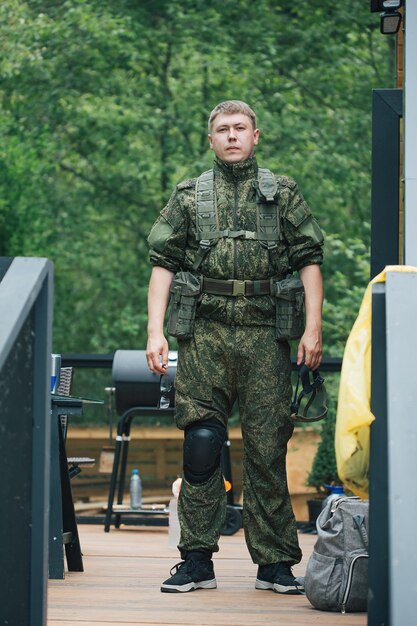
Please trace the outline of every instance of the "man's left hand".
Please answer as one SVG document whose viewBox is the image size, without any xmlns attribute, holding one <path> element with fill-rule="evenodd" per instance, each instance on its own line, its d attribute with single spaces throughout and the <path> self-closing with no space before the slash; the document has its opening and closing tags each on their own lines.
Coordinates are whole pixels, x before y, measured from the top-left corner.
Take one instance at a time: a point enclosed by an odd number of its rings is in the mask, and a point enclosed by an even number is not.
<svg viewBox="0 0 417 626">
<path fill-rule="evenodd" d="M 322 358 L 322 344 L 321 331 L 316 328 L 306 328 L 305 331 L 300 340 L 297 353 L 297 365 L 301 365 L 304 361 L 307 367 L 313 370 L 318 369 Z"/>
</svg>

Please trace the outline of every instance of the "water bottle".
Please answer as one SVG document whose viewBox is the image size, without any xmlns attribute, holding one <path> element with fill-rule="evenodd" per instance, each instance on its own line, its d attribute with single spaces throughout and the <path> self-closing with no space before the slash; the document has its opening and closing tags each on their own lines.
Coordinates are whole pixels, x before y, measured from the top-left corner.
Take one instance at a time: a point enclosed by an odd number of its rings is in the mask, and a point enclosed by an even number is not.
<svg viewBox="0 0 417 626">
<path fill-rule="evenodd" d="M 51 393 L 56 394 L 60 383 L 61 356 L 60 354 L 51 354 Z"/>
<path fill-rule="evenodd" d="M 180 539 L 180 526 L 178 516 L 178 499 L 179 493 L 181 486 L 181 478 L 177 478 L 174 482 L 172 486 L 172 490 L 173 496 L 170 500 L 169 505 L 169 521 L 168 542 L 169 548 L 177 549 Z"/>
<path fill-rule="evenodd" d="M 142 484 L 141 479 L 139 475 L 138 469 L 133 469 L 132 472 L 130 482 L 130 508 L 133 510 L 140 510 L 142 503 Z"/>
<path fill-rule="evenodd" d="M 343 486 L 339 485 L 326 485 L 326 487 L 330 492 L 330 494 L 323 500 L 322 509 L 324 509 L 328 502 L 335 500 L 343 496 L 344 495 L 344 491 Z"/>
</svg>

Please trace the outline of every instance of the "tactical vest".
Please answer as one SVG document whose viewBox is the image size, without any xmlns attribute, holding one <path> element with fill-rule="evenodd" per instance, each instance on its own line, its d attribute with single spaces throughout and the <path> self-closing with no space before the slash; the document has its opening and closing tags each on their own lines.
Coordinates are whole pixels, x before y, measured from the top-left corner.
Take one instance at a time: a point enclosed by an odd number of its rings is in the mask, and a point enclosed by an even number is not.
<svg viewBox="0 0 417 626">
<path fill-rule="evenodd" d="M 303 311 L 304 289 L 302 281 L 292 276 L 282 279 L 278 276 L 253 280 L 241 280 L 233 279 L 223 280 L 209 278 L 186 271 L 180 271 L 175 275 L 170 288 L 171 298 L 171 308 L 168 326 L 171 335 L 180 339 L 186 339 L 193 336 L 198 299 L 202 292 L 223 296 L 246 297 L 269 295 L 276 299 L 276 339 L 281 340 L 295 339 L 302 335 L 304 328 Z M 206 171 L 196 181 L 196 236 L 199 242 L 199 247 L 192 270 L 196 273 L 204 259 L 214 245 L 222 238 L 258 240 L 260 244 L 267 248 L 272 268 L 278 269 L 278 244 L 280 240 L 280 223 L 279 208 L 277 200 L 278 184 L 272 173 L 268 169 L 258 168 L 258 179 L 254 183 L 257 201 L 257 231 L 224 229 L 220 231 L 213 170 Z"/>
<path fill-rule="evenodd" d="M 214 179 L 214 173 L 213 169 L 206 171 L 197 179 L 196 188 L 196 235 L 199 242 L 199 246 L 193 266 L 193 270 L 198 270 L 205 257 L 220 238 L 245 239 L 257 240 L 268 249 L 271 263 L 274 267 L 274 257 L 277 252 L 280 238 L 280 226 L 278 202 L 275 198 L 278 191 L 278 184 L 272 172 L 265 168 L 258 168 L 258 177 L 254 184 L 257 200 L 257 231 L 252 231 L 227 229 L 220 230 Z"/>
</svg>

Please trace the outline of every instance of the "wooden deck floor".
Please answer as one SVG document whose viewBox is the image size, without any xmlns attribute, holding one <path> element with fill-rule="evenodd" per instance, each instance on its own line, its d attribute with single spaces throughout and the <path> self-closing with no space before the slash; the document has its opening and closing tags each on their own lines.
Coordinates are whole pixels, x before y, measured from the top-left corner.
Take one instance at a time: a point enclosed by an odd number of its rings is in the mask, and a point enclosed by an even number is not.
<svg viewBox="0 0 417 626">
<path fill-rule="evenodd" d="M 168 548 L 167 528 L 128 527 L 105 534 L 101 526 L 81 525 L 79 529 L 84 558 L 85 573 L 67 573 L 64 581 L 49 581 L 48 608 L 48 626 L 87 626 L 91 625 L 120 626 L 127 624 L 161 626 L 173 625 L 192 626 L 305 626 L 316 624 L 332 626 L 366 626 L 367 614 L 338 614 L 313 610 L 304 596 L 286 596 L 267 591 L 254 590 L 256 569 L 248 555 L 242 530 L 230 537 L 221 537 L 220 552 L 214 557 L 215 569 L 218 586 L 217 590 L 201 590 L 186 594 L 164 594 L 159 591 L 160 584 L 169 574 L 169 569 L 179 560 L 177 551 Z M 294 568 L 295 574 L 302 575 L 315 540 L 313 535 L 299 534 L 304 556 L 302 563 Z"/>
</svg>

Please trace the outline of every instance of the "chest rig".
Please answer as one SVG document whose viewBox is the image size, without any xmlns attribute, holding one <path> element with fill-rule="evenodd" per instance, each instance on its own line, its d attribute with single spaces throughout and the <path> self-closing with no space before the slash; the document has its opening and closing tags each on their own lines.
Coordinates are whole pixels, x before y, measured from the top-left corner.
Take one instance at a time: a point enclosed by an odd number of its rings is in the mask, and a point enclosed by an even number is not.
<svg viewBox="0 0 417 626">
<path fill-rule="evenodd" d="M 174 276 L 170 289 L 171 297 L 171 308 L 168 328 L 171 335 L 180 339 L 187 339 L 193 336 L 197 307 L 201 293 L 239 298 L 269 295 L 275 299 L 275 314 L 276 338 L 281 341 L 300 337 L 303 331 L 303 310 L 304 288 L 301 280 L 294 277 L 279 279 L 279 244 L 281 237 L 279 209 L 277 200 L 278 186 L 276 179 L 268 169 L 259 168 L 257 180 L 253 181 L 256 194 L 256 231 L 227 229 L 221 230 L 219 226 L 219 219 L 213 169 L 206 171 L 196 181 L 196 235 L 199 245 L 193 267 L 193 272 L 181 271 Z M 218 279 L 201 276 L 198 271 L 205 257 L 221 238 L 257 240 L 264 247 L 268 249 L 270 265 L 277 275 L 269 278 L 263 277 L 254 280 Z M 235 302 L 233 298 L 231 309 L 231 319 L 234 320 Z"/>
<path fill-rule="evenodd" d="M 275 198 L 278 191 L 278 184 L 272 172 L 265 168 L 258 168 L 258 176 L 254 184 L 256 194 L 257 214 L 257 230 L 253 231 L 228 229 L 220 230 L 214 176 L 214 171 L 211 169 L 201 174 L 196 183 L 196 235 L 199 242 L 199 247 L 193 267 L 194 272 L 200 268 L 201 264 L 214 245 L 222 238 L 259 240 L 260 244 L 268 249 L 271 265 L 275 266 L 274 261 L 278 251 L 278 243 L 280 239 L 280 225 L 278 204 Z"/>
</svg>

